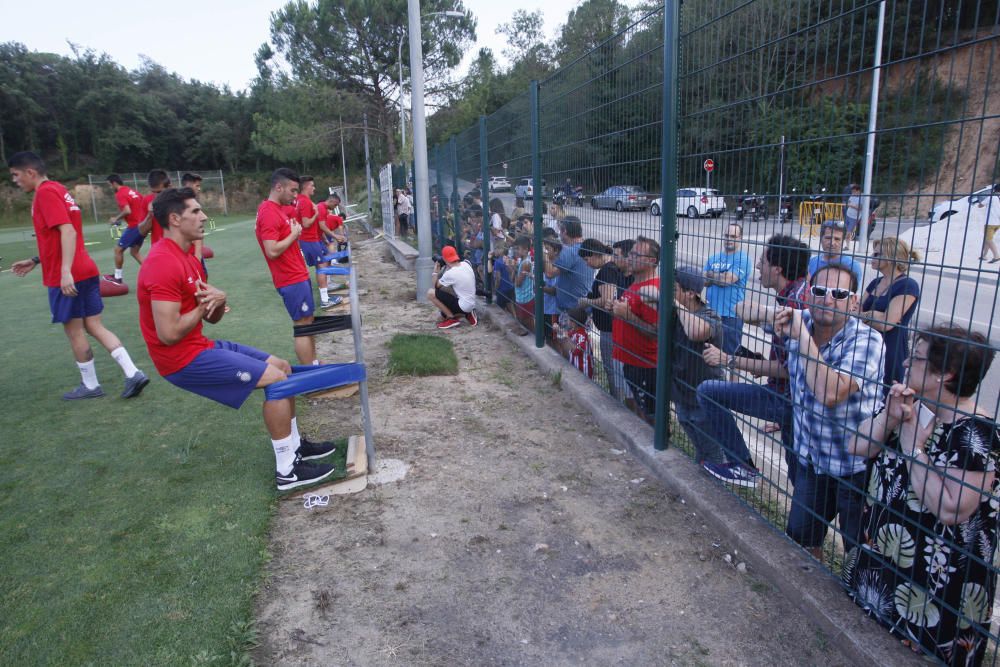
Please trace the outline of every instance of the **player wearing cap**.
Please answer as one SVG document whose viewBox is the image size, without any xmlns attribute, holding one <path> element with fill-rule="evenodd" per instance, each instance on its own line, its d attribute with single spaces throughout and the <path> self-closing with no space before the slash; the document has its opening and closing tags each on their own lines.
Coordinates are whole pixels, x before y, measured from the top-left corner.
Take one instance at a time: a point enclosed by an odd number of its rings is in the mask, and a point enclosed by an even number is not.
<svg viewBox="0 0 1000 667">
<path fill-rule="evenodd" d="M 123 276 L 124 252 L 127 247 L 134 259 L 141 265 L 142 259 L 140 249 L 144 241 L 144 237 L 138 229 L 140 223 L 145 219 L 146 215 L 143 199 L 136 191 L 125 186 L 119 174 L 112 174 L 107 177 L 107 181 L 115 188 L 115 199 L 120 212 L 109 220 L 111 225 L 118 225 L 124 219 L 128 226 L 119 239 L 114 249 L 114 256 L 115 268 L 113 277 L 116 282 L 121 283 Z"/>
<path fill-rule="evenodd" d="M 475 312 L 476 299 L 475 286 L 475 274 L 471 265 L 467 262 L 461 260 L 455 248 L 451 246 L 444 246 L 441 256 L 444 266 L 438 262 L 432 275 L 433 287 L 427 293 L 428 300 L 436 306 L 441 314 L 441 319 L 437 324 L 437 328 L 448 329 L 459 326 L 460 322 L 459 317 L 464 314 L 470 326 L 476 326 L 478 322 Z"/>
<path fill-rule="evenodd" d="M 200 263 L 190 252 L 191 243 L 203 237 L 205 216 L 191 188 L 167 189 L 154 200 L 154 216 L 164 229 L 164 239 L 153 247 L 139 273 L 138 288 L 140 327 L 151 357 L 159 373 L 173 385 L 236 409 L 240 407 L 254 390 L 285 379 L 291 368 L 287 361 L 248 346 L 228 341 L 213 341 L 202 335 L 203 322 L 218 323 L 225 313 L 226 297 L 224 292 L 205 282 Z M 287 490 L 319 482 L 333 474 L 333 466 L 304 462 L 329 456 L 335 449 L 331 442 L 312 443 L 299 435 L 295 413 L 295 399 L 264 400 L 263 414 L 275 454 L 277 489 Z"/>
<path fill-rule="evenodd" d="M 302 232 L 302 227 L 296 219 L 287 217 L 282 209 L 294 202 L 298 193 L 300 179 L 295 172 L 287 168 L 279 168 L 271 175 L 269 196 L 258 208 L 255 230 L 256 236 L 271 274 L 275 286 L 283 300 L 287 311 L 295 326 L 312 323 L 315 306 L 308 270 L 297 242 Z M 317 363 L 314 336 L 300 336 L 293 339 L 298 362 L 305 365 Z"/>
<path fill-rule="evenodd" d="M 104 306 L 100 296 L 99 269 L 85 250 L 80 209 L 66 189 L 59 183 L 48 180 L 46 166 L 39 156 L 30 152 L 21 152 L 11 156 L 8 162 L 13 181 L 24 192 L 33 192 L 32 217 L 39 256 L 15 263 L 11 268 L 15 275 L 24 276 L 41 263 L 43 284 L 47 286 L 53 323 L 62 323 L 81 375 L 81 385 L 62 396 L 67 400 L 102 397 L 104 393 L 97 379 L 92 350 L 86 336 L 90 334 L 104 346 L 122 369 L 126 377 L 122 399 L 138 396 L 149 381 L 146 375 L 135 367 L 128 353 L 117 336 L 105 327 L 100 318 Z"/>
</svg>

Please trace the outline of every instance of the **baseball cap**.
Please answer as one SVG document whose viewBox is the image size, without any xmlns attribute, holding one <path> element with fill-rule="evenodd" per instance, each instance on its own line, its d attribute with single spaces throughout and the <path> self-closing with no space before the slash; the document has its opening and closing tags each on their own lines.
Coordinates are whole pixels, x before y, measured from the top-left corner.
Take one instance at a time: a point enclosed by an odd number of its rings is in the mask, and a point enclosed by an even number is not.
<svg viewBox="0 0 1000 667">
<path fill-rule="evenodd" d="M 456 250 L 453 246 L 444 246 L 442 250 L 442 257 L 446 262 L 451 263 L 459 261 L 459 256 Z"/>
<path fill-rule="evenodd" d="M 699 293 L 703 291 L 705 283 L 702 272 L 697 267 L 686 265 L 681 265 L 676 268 L 675 273 L 675 281 L 682 289 Z"/>
</svg>

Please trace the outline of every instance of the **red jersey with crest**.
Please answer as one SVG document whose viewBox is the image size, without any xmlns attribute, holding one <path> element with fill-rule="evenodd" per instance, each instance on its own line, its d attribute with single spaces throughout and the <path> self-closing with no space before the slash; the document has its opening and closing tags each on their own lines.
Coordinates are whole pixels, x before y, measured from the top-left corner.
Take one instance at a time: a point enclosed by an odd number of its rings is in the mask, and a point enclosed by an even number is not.
<svg viewBox="0 0 1000 667">
<path fill-rule="evenodd" d="M 82 229 L 82 217 L 80 209 L 65 187 L 54 181 L 46 180 L 36 189 L 32 203 L 32 218 L 42 270 L 42 281 L 46 287 L 61 287 L 62 256 L 61 235 L 59 227 L 63 225 L 70 225 L 76 232 L 75 249 L 71 270 L 75 283 L 99 275 L 98 267 L 86 251 Z"/>
<path fill-rule="evenodd" d="M 172 346 L 161 341 L 156 331 L 152 308 L 152 301 L 179 302 L 181 315 L 194 310 L 198 305 L 195 293 L 198 289 L 197 282 L 204 279 L 200 262 L 192 254 L 184 252 L 173 240 L 166 238 L 151 249 L 140 268 L 137 280 L 137 294 L 140 328 L 151 358 L 158 372 L 165 376 L 179 371 L 185 367 L 202 351 L 214 347 L 214 343 L 202 334 L 202 320 L 180 341 Z"/>
<path fill-rule="evenodd" d="M 129 206 L 130 212 L 125 218 L 128 227 L 134 227 L 138 225 L 145 219 L 146 213 L 146 208 L 144 202 L 144 198 L 134 190 L 123 185 L 119 187 L 115 194 L 116 202 L 120 211 Z"/>
<path fill-rule="evenodd" d="M 255 227 L 255 233 L 271 274 L 275 288 L 281 288 L 310 279 L 309 274 L 298 243 L 294 243 L 275 259 L 269 258 L 264 250 L 264 240 L 281 241 L 291 234 L 289 219 L 278 204 L 270 200 L 265 200 L 258 209 Z"/>
</svg>

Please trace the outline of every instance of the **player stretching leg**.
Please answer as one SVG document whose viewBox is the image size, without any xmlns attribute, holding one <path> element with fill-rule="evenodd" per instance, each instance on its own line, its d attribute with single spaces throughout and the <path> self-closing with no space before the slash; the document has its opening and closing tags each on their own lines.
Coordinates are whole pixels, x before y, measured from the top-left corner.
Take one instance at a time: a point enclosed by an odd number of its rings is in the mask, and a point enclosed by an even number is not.
<svg viewBox="0 0 1000 667">
<path fill-rule="evenodd" d="M 53 323 L 62 323 L 81 375 L 81 385 L 62 396 L 67 400 L 102 397 L 104 393 L 97 378 L 92 349 L 87 339 L 88 333 L 103 345 L 122 369 L 126 377 L 122 399 L 138 396 L 149 381 L 148 377 L 135 367 L 128 353 L 116 335 L 102 325 L 101 314 L 104 306 L 100 296 L 98 268 L 85 250 L 80 209 L 66 189 L 59 183 L 48 180 L 46 166 L 39 156 L 30 152 L 19 152 L 10 158 L 8 164 L 14 184 L 26 192 L 33 192 L 32 216 L 39 256 L 14 263 L 12 270 L 17 276 L 24 276 L 41 263 L 43 284 L 47 286 Z"/>
<path fill-rule="evenodd" d="M 203 178 L 197 173 L 185 172 L 181 178 L 181 187 L 191 188 L 195 192 L 196 198 L 200 198 L 202 189 L 202 182 Z M 203 256 L 203 240 L 199 239 L 192 244 L 192 253 L 202 265 L 204 274 L 207 279 L 208 275 L 207 266 Z"/>
<path fill-rule="evenodd" d="M 164 379 L 178 387 L 236 409 L 240 407 L 254 390 L 285 379 L 291 370 L 288 362 L 251 347 L 228 341 L 213 341 L 202 335 L 203 322 L 218 323 L 225 313 L 226 294 L 205 282 L 200 262 L 190 252 L 191 244 L 204 237 L 204 214 L 191 188 L 165 190 L 155 199 L 153 205 L 154 217 L 164 229 L 164 238 L 152 248 L 139 272 L 138 289 L 140 328 L 155 366 Z M 336 449 L 331 442 L 313 443 L 299 436 L 295 414 L 295 399 L 291 397 L 263 402 L 263 418 L 272 442 L 276 463 L 276 485 L 279 490 L 287 490 L 319 482 L 334 473 L 333 465 L 304 462 L 329 456 Z"/>
<path fill-rule="evenodd" d="M 288 218 L 282 207 L 289 207 L 296 199 L 299 187 L 299 178 L 295 172 L 286 168 L 279 168 L 271 175 L 269 196 L 258 208 L 255 229 L 256 236 L 272 276 L 273 281 L 295 326 L 313 323 L 315 307 L 309 274 L 297 241 L 302 232 L 302 226 L 294 219 Z M 317 364 L 314 336 L 294 337 L 294 346 L 299 363 L 304 365 Z"/>
<path fill-rule="evenodd" d="M 320 219 L 320 209 L 314 205 L 311 198 L 315 191 L 315 183 L 312 176 L 301 176 L 300 181 L 300 192 L 296 198 L 296 219 L 303 228 L 298 242 L 307 266 L 315 267 L 317 271 L 316 275 L 321 299 L 321 308 L 328 308 L 341 302 L 341 298 L 336 296 L 332 303 L 328 293 L 328 283 L 326 274 L 317 273 L 319 269 L 329 267 L 329 262 L 320 261 L 327 254 L 325 245 L 322 241 Z"/>
<path fill-rule="evenodd" d="M 114 196 L 119 209 L 119 214 L 110 219 L 110 224 L 118 225 L 123 218 L 128 226 L 119 239 L 114 249 L 114 259 L 115 263 L 114 280 L 120 284 L 123 278 L 124 252 L 127 247 L 134 259 L 141 265 L 142 261 L 140 250 L 145 238 L 139 231 L 138 226 L 146 216 L 142 197 L 134 190 L 125 186 L 119 174 L 112 174 L 107 177 L 107 181 L 116 189 Z"/>
</svg>

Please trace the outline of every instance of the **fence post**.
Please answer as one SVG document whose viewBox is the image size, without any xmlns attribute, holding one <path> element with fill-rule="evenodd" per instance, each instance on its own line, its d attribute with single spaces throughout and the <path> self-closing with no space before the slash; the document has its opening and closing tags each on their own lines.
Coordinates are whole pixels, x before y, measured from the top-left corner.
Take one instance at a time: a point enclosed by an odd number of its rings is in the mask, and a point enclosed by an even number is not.
<svg viewBox="0 0 1000 667">
<path fill-rule="evenodd" d="M 368 208 L 368 225 L 370 229 L 373 225 L 373 205 L 371 191 L 371 171 L 368 134 L 367 114 L 363 113 L 364 144 L 365 164 L 366 184 L 366 188 L 368 200 L 367 204 Z M 385 232 L 386 221 L 383 221 L 383 232 Z M 393 220 L 388 222 L 391 227 L 393 224 Z"/>
<path fill-rule="evenodd" d="M 99 222 L 97 209 L 96 202 L 96 193 L 93 180 L 92 175 L 88 174 L 88 183 L 90 187 L 90 194 L 93 213 L 95 222 Z"/>
<path fill-rule="evenodd" d="M 436 215 L 437 221 L 433 231 L 434 239 L 434 249 L 439 252 L 443 244 L 445 212 L 446 210 L 443 197 L 443 189 L 442 170 L 443 166 L 442 153 L 442 145 L 438 144 L 435 148 L 435 165 L 436 185 L 437 207 Z"/>
<path fill-rule="evenodd" d="M 681 0 L 666 0 L 664 8 L 662 114 L 661 180 L 662 202 L 660 221 L 660 285 L 658 309 L 657 342 L 658 351 L 656 375 L 654 446 L 655 450 L 667 450 L 670 438 L 670 409 L 673 369 L 674 328 L 673 323 L 674 266 L 676 259 L 677 228 L 676 209 L 677 171 L 677 118 L 679 11 Z"/>
<path fill-rule="evenodd" d="M 484 208 L 483 215 L 484 223 L 483 238 L 483 258 L 484 264 L 483 268 L 484 284 L 487 304 L 492 304 L 492 296 L 493 288 L 492 284 L 493 276 L 489 265 L 491 261 L 490 257 L 492 242 L 492 230 L 489 220 L 488 203 L 489 199 L 488 178 L 488 159 L 487 126 L 486 116 L 481 115 L 479 119 L 479 134 L 480 190 Z"/>
<path fill-rule="evenodd" d="M 455 247 L 459 256 L 463 256 L 463 252 L 461 236 L 461 221 L 460 198 L 458 190 L 458 169 L 457 146 L 456 138 L 453 136 L 449 139 L 452 168 L 452 194 L 453 220 L 452 229 L 454 236 Z"/>
<path fill-rule="evenodd" d="M 532 200 L 533 214 L 533 245 L 535 252 L 535 259 L 533 268 L 535 295 L 534 299 L 535 343 L 537 348 L 544 348 L 544 300 L 542 290 L 544 283 L 544 251 L 542 243 L 542 197 L 541 186 L 540 135 L 539 102 L 539 84 L 537 80 L 532 80 L 530 86 L 530 97 L 529 101 L 530 111 L 531 165 L 533 192 Z"/>
<path fill-rule="evenodd" d="M 220 168 L 219 172 L 220 184 L 222 192 L 223 204 L 223 215 L 228 216 L 228 204 L 225 189 L 223 172 Z"/>
</svg>

